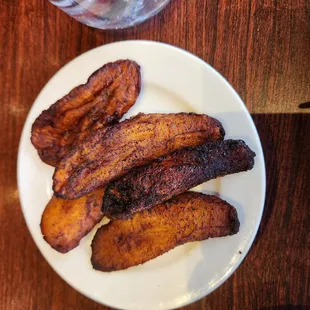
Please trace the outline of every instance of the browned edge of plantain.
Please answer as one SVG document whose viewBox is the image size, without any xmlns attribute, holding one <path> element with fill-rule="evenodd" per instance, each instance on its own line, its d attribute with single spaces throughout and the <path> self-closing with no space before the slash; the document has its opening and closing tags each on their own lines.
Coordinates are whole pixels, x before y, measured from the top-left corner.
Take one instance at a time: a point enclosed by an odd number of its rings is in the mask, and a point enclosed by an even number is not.
<svg viewBox="0 0 310 310">
<path fill-rule="evenodd" d="M 41 218 L 41 222 L 40 226 L 43 237 L 48 244 L 57 251 L 61 253 L 66 253 L 78 246 L 82 238 L 88 234 L 92 230 L 94 226 L 102 220 L 103 214 L 101 211 L 101 204 L 104 193 L 104 189 L 97 189 L 97 190 L 87 195 L 75 200 L 64 200 L 53 196 L 45 208 Z"/>
<path fill-rule="evenodd" d="M 56 196 L 60 198 L 69 199 L 75 199 L 84 195 L 94 190 L 99 187 L 103 186 L 127 173 L 132 169 L 146 164 L 159 157 L 172 152 L 178 149 L 189 146 L 196 146 L 211 141 L 223 140 L 225 132 L 220 122 L 214 118 L 201 114 L 188 113 L 166 114 L 141 114 L 110 127 L 96 131 L 80 143 L 60 161 L 55 170 L 53 178 L 53 189 Z"/>
<path fill-rule="evenodd" d="M 132 218 L 125 220 L 115 220 L 97 230 L 91 245 L 92 249 L 91 262 L 94 269 L 106 272 L 121 270 L 144 263 L 161 255 L 177 246 L 188 242 L 205 240 L 205 239 L 232 235 L 238 233 L 240 225 L 236 209 L 225 201 L 217 197 L 193 192 L 186 192 L 152 208 L 135 214 Z"/>
<path fill-rule="evenodd" d="M 78 141 L 83 139 L 90 133 L 111 124 L 117 123 L 136 101 L 141 89 L 141 80 L 140 67 L 136 62 L 129 60 L 118 60 L 118 61 L 107 63 L 96 71 L 88 78 L 87 82 L 74 88 L 66 95 L 41 113 L 32 125 L 31 138 L 31 142 L 37 150 L 42 161 L 50 165 L 55 166 L 64 155 L 72 149 L 72 145 Z"/>
<path fill-rule="evenodd" d="M 253 168 L 255 153 L 241 140 L 227 140 L 208 143 L 200 146 L 186 148 L 178 150 L 173 153 L 162 157 L 145 166 L 137 168 L 114 182 L 110 183 L 107 187 L 104 196 L 102 210 L 105 215 L 111 219 L 125 219 L 142 210 L 150 208 L 155 205 L 167 200 L 174 196 L 186 191 L 206 181 L 231 174 L 249 170 Z"/>
</svg>

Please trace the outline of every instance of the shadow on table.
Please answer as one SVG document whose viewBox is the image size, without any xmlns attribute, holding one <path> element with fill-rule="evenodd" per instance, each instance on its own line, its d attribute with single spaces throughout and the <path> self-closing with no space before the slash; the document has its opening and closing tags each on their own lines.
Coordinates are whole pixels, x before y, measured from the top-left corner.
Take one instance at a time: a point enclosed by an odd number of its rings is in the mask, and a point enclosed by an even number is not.
<svg viewBox="0 0 310 310">
<path fill-rule="evenodd" d="M 306 191 L 302 189 L 302 183 L 306 181 L 308 165 L 307 164 L 307 154 L 310 155 L 310 148 L 309 144 L 310 138 L 310 114 L 257 114 L 252 116 L 259 133 L 263 148 L 266 166 L 267 181 L 265 207 L 258 233 L 252 247 L 252 252 L 260 242 L 264 234 L 268 231 L 266 238 L 271 238 L 273 234 L 281 231 L 281 235 L 289 235 L 291 232 L 288 224 L 281 227 L 281 223 L 291 224 L 292 216 L 301 210 L 292 210 L 306 200 Z M 201 269 L 201 265 L 208 264 L 208 257 L 214 253 L 207 253 L 203 251 L 201 260 L 195 267 L 188 284 L 189 291 L 197 289 L 195 286 L 196 279 L 202 279 Z M 287 305 L 283 306 L 267 307 L 259 309 L 310 309 L 310 307 L 299 305 Z M 300 198 L 296 193 L 296 188 L 299 184 L 301 193 Z M 278 255 L 270 248 L 268 255 Z M 284 270 L 281 273 L 283 277 L 288 270 Z M 293 289 L 294 283 L 290 283 L 290 287 Z M 292 199 L 295 199 L 295 204 L 292 203 Z M 273 227 L 278 224 L 280 227 Z M 269 227 L 271 223 L 273 226 Z"/>
<path fill-rule="evenodd" d="M 267 228 L 273 215 L 275 206 L 279 204 L 280 201 L 285 204 L 289 204 L 293 197 L 297 180 L 298 174 L 300 174 L 299 167 L 308 166 L 306 162 L 310 155 L 310 114 L 302 113 L 304 114 L 256 114 L 252 115 L 253 119 L 258 130 L 263 148 L 266 167 L 266 197 L 263 215 L 257 235 L 252 246 L 253 249 L 259 242 Z M 289 206 L 285 215 L 285 221 L 290 221 L 290 216 L 292 211 Z M 307 175 L 305 171 L 302 172 Z"/>
</svg>

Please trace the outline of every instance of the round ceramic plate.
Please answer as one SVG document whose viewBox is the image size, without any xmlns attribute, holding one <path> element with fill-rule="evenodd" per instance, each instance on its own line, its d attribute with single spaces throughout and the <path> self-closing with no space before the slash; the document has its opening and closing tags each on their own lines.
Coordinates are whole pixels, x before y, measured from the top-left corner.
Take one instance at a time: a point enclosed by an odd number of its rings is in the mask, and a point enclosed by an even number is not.
<svg viewBox="0 0 310 310">
<path fill-rule="evenodd" d="M 86 53 L 73 60 L 63 68 L 48 82 L 35 101 L 26 121 L 20 143 L 18 159 L 18 184 L 23 213 L 32 236 L 43 255 L 56 272 L 69 284 L 83 294 L 96 301 L 112 307 L 124 309 L 167 309 L 176 308 L 195 301 L 210 293 L 226 280 L 239 265 L 247 253 L 255 237 L 260 221 L 263 209 L 265 194 L 265 168 L 261 144 L 254 124 L 243 102 L 226 80 L 210 66 L 196 57 L 180 49 L 160 43 L 145 41 L 125 41 L 102 46 Z M 55 251 L 43 240 L 39 225 L 42 213 L 52 194 L 52 175 L 54 169 L 41 161 L 30 141 L 31 126 L 37 116 L 74 87 L 86 81 L 90 74 L 107 62 L 128 58 L 136 61 L 142 68 L 142 91 L 137 102 L 125 117 L 127 118 L 140 112 L 149 113 L 159 112 L 163 113 L 186 112 L 204 113 L 219 119 L 225 127 L 227 138 L 243 139 L 256 153 L 255 166 L 251 171 L 228 176 L 204 184 L 194 189 L 206 193 L 211 193 L 219 196 L 236 207 L 240 220 L 240 232 L 233 236 L 190 243 L 176 248 L 163 255 L 144 264 L 122 271 L 107 273 L 93 270 L 90 260 L 91 251 L 90 244 L 98 225 L 92 232 L 83 239 L 78 247 L 67 254 L 61 254 Z"/>
</svg>

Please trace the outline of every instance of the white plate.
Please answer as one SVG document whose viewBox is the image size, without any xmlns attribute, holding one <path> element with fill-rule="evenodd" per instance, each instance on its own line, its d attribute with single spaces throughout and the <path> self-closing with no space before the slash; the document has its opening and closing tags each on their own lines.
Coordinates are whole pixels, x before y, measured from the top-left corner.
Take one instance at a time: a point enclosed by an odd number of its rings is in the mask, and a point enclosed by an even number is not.
<svg viewBox="0 0 310 310">
<path fill-rule="evenodd" d="M 265 193 L 265 168 L 261 144 L 254 124 L 245 106 L 235 91 L 222 76 L 206 63 L 194 56 L 180 49 L 164 44 L 147 41 L 125 41 L 102 46 L 86 53 L 73 60 L 63 68 L 48 82 L 35 101 L 26 121 L 21 138 L 18 157 L 18 184 L 23 213 L 32 236 L 43 255 L 56 272 L 69 284 L 83 294 L 96 301 L 112 307 L 127 309 L 169 309 L 179 307 L 195 301 L 210 293 L 226 280 L 239 265 L 247 253 L 253 241 L 259 225 L 263 209 Z M 107 62 L 126 58 L 134 60 L 141 65 L 142 73 L 143 89 L 138 101 L 126 116 L 126 118 L 139 112 L 188 112 L 205 113 L 219 119 L 223 124 L 226 131 L 226 138 L 242 138 L 256 152 L 255 167 L 251 171 L 228 176 L 202 185 L 196 189 L 205 193 L 215 193 L 236 207 L 241 222 L 240 231 L 237 235 L 187 244 L 179 247 L 143 265 L 118 272 L 104 273 L 93 270 L 90 261 L 90 244 L 96 229 L 82 240 L 80 246 L 65 255 L 56 252 L 43 240 L 39 226 L 41 215 L 52 194 L 51 188 L 53 168 L 41 162 L 36 151 L 30 142 L 31 125 L 38 115 L 75 86 L 85 82 L 91 73 Z"/>
</svg>

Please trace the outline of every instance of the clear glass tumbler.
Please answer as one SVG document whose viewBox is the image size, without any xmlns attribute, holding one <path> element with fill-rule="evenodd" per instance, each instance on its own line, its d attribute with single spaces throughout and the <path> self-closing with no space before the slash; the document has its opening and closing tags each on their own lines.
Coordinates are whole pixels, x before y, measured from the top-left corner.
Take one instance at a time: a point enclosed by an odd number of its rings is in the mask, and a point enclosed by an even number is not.
<svg viewBox="0 0 310 310">
<path fill-rule="evenodd" d="M 51 0 L 49 1 L 77 20 L 89 26 L 102 29 L 117 29 L 130 27 L 142 22 L 154 15 L 164 8 L 171 0 Z"/>
</svg>

